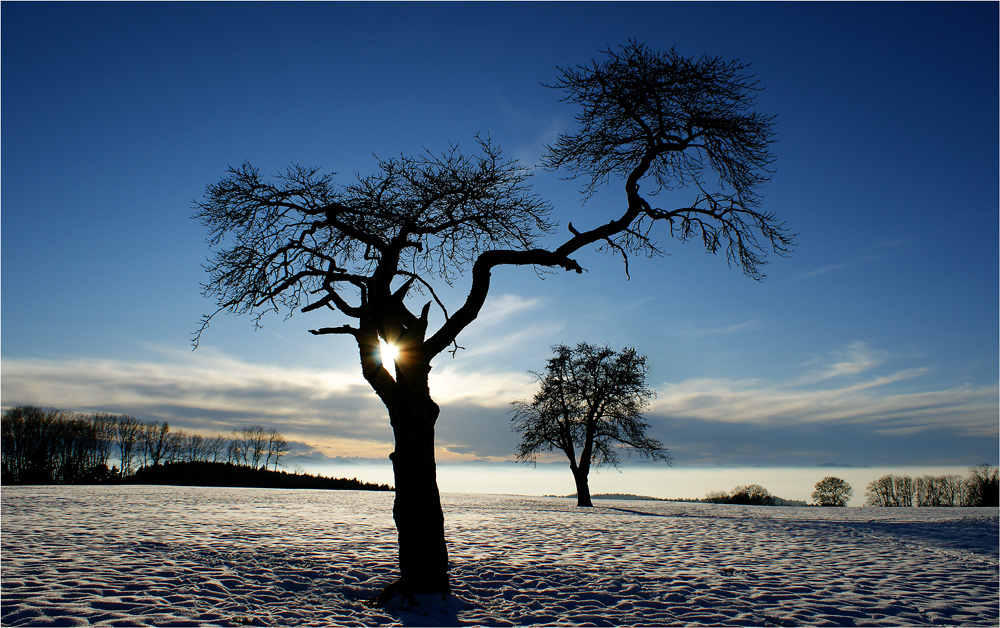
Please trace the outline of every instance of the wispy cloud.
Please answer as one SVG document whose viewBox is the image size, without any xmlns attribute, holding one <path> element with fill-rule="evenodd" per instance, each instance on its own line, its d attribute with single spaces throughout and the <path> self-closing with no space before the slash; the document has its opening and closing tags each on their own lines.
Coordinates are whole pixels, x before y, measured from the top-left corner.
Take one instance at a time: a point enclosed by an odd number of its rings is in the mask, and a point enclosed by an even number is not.
<svg viewBox="0 0 1000 628">
<path fill-rule="evenodd" d="M 797 383 L 802 384 L 814 383 L 840 377 L 856 375 L 872 369 L 882 364 L 888 357 L 888 352 L 872 349 L 865 342 L 855 341 L 842 348 L 836 349 L 826 356 L 810 362 L 806 366 L 820 364 L 820 368 L 802 377 Z"/>
<path fill-rule="evenodd" d="M 352 370 L 293 368 L 249 363 L 206 346 L 197 352 L 148 349 L 142 361 L 70 358 L 62 359 L 2 359 L 1 395 L 4 406 L 26 403 L 77 411 L 129 412 L 143 418 L 169 421 L 176 428 L 207 433 L 225 433 L 238 426 L 256 423 L 275 427 L 312 456 L 351 456 L 383 458 L 392 450 L 393 437 L 385 409 L 360 375 Z M 884 370 L 893 356 L 856 341 L 807 364 L 805 376 L 786 382 L 761 379 L 694 379 L 660 385 L 649 416 L 704 420 L 703 434 L 715 433 L 721 424 L 791 429 L 809 425 L 851 425 L 868 433 L 910 434 L 943 429 L 960 436 L 997 438 L 998 385 L 969 385 L 943 389 L 916 386 L 915 381 L 930 372 L 922 367 Z M 509 431 L 509 401 L 530 398 L 536 386 L 532 376 L 476 361 L 444 360 L 432 371 L 431 390 L 443 413 L 438 427 L 441 460 L 468 457 L 512 457 L 516 444 Z M 529 303 L 509 302 L 509 312 L 530 311 Z"/>
<path fill-rule="evenodd" d="M 543 310 L 547 302 L 542 298 L 532 298 L 528 299 L 512 294 L 505 294 L 490 299 L 489 305 L 463 335 L 460 344 L 466 348 L 460 353 L 463 358 L 495 356 L 513 347 L 524 347 L 540 341 L 544 347 L 567 325 L 564 320 L 542 316 L 537 313 Z"/>
<path fill-rule="evenodd" d="M 698 338 L 722 335 L 727 335 L 760 330 L 765 328 L 759 319 L 750 320 L 723 326 L 700 329 L 690 332 L 690 336 Z"/>
<path fill-rule="evenodd" d="M 960 387 L 932 390 L 913 387 L 900 391 L 893 385 L 926 375 L 930 371 L 923 367 L 903 369 L 877 375 L 869 373 L 886 362 L 889 353 L 872 349 L 864 343 L 855 342 L 833 352 L 823 361 L 813 362 L 814 371 L 790 382 L 770 382 L 763 380 L 695 379 L 663 385 L 652 408 L 655 414 L 725 423 L 745 423 L 766 426 L 790 426 L 819 423 L 867 424 L 873 431 L 883 433 L 912 433 L 934 429 L 948 429 L 959 435 L 996 437 L 998 430 L 998 384 Z"/>
<path fill-rule="evenodd" d="M 5 407 L 24 403 L 81 412 L 98 411 L 133 414 L 142 418 L 168 421 L 173 427 L 204 433 L 226 433 L 239 426 L 258 423 L 279 429 L 288 438 L 333 456 L 384 457 L 392 448 L 392 434 L 386 411 L 359 372 L 261 365 L 245 362 L 207 346 L 193 352 L 147 347 L 146 361 L 74 358 L 54 359 L 3 358 L 0 396 Z M 470 372 L 448 363 L 431 373 L 431 388 L 436 401 L 443 406 L 454 405 L 494 410 L 503 415 L 511 399 L 530 396 L 533 381 L 527 373 Z"/>
<path fill-rule="evenodd" d="M 305 442 L 352 443 L 356 448 L 367 449 L 374 443 L 392 442 L 385 411 L 359 373 L 313 369 L 295 369 L 247 363 L 206 347 L 194 353 L 165 350 L 149 353 L 146 361 L 74 358 L 58 359 L 2 359 L 2 404 L 35 404 L 75 411 L 107 411 L 163 420 L 183 429 L 206 432 L 226 432 L 240 425 L 259 423 L 279 428 L 288 436 Z"/>
<path fill-rule="evenodd" d="M 794 280 L 808 279 L 824 275 L 856 266 L 874 262 L 889 256 L 909 242 L 909 238 L 904 236 L 882 241 L 872 246 L 869 253 L 846 261 L 825 265 L 815 269 L 801 273 L 793 277 Z"/>
</svg>

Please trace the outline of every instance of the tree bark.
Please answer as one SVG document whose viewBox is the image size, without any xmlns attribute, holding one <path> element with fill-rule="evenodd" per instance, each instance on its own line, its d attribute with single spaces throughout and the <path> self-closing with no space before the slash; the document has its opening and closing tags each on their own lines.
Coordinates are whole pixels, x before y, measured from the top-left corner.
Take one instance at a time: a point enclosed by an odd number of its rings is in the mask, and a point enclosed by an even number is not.
<svg viewBox="0 0 1000 628">
<path fill-rule="evenodd" d="M 400 577 L 379 595 L 376 603 L 383 605 L 395 596 L 410 600 L 414 594 L 438 593 L 444 595 L 450 594 L 447 550 L 444 529 L 444 518 L 436 477 L 436 465 L 434 453 L 434 427 L 439 414 L 439 408 L 430 397 L 426 382 L 426 373 L 406 373 L 412 377 L 416 375 L 418 385 L 404 379 L 397 368 L 397 375 L 402 381 L 396 382 L 397 392 L 393 403 L 387 404 L 395 440 L 395 451 L 390 455 L 393 465 L 395 484 L 395 497 L 393 515 L 397 527 Z"/>
<path fill-rule="evenodd" d="M 588 471 L 580 468 L 573 468 L 573 474 L 577 489 L 578 507 L 593 507 L 591 495 L 588 482 Z"/>
</svg>

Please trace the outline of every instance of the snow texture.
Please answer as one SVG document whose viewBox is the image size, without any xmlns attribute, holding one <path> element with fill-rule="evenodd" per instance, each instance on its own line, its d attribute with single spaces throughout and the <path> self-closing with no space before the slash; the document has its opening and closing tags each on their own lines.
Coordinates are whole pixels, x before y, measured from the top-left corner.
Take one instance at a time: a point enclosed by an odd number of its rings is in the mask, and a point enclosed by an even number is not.
<svg viewBox="0 0 1000 628">
<path fill-rule="evenodd" d="M 580 509 L 567 499 L 485 495 L 444 494 L 454 596 L 426 596 L 380 609 L 365 605 L 395 576 L 395 532 L 391 517 L 392 493 L 367 492 L 134 486 L 130 487 L 4 487 L 0 515 L 2 538 L 2 625 L 222 625 L 598 625 L 998 625 L 998 512 L 994 509 L 795 508 L 601 500 L 595 509 Z"/>
</svg>

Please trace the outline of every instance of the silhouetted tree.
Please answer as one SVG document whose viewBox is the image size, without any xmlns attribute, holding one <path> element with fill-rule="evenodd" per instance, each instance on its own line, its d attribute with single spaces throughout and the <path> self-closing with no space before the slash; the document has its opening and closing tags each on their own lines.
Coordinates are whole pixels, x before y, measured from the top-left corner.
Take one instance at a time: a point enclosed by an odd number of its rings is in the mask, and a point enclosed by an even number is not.
<svg viewBox="0 0 1000 628">
<path fill-rule="evenodd" d="M 19 406 L 5 411 L 1 421 L 2 464 L 3 482 L 14 484 L 82 483 L 106 480 L 108 460 L 116 427 L 116 417 L 96 413 L 88 416 L 51 409 L 43 409 L 30 406 Z"/>
<path fill-rule="evenodd" d="M 268 450 L 269 442 L 269 438 L 266 429 L 259 425 L 253 425 L 242 430 L 243 437 L 247 443 L 247 465 L 253 468 L 264 468 L 261 462 Z"/>
<path fill-rule="evenodd" d="M 702 499 L 703 502 L 720 504 L 729 503 L 729 493 L 724 491 L 715 490 L 707 493 L 705 498 Z"/>
<path fill-rule="evenodd" d="M 609 348 L 580 343 L 574 349 L 563 345 L 553 347 L 555 356 L 549 360 L 544 374 L 533 373 L 541 385 L 531 402 L 513 401 L 513 430 L 523 436 L 517 451 L 517 460 L 534 462 L 540 452 L 559 450 L 567 456 L 577 489 L 578 506 L 592 507 L 588 478 L 591 468 L 607 464 L 618 467 L 617 447 L 670 464 L 670 456 L 659 441 L 646 436 L 647 425 L 641 415 L 654 393 L 646 386 L 647 368 L 645 358 L 628 347 L 617 353 Z"/>
<path fill-rule="evenodd" d="M 953 505 L 949 488 L 950 481 L 948 476 L 935 476 L 925 475 L 915 479 L 915 493 L 916 505 L 920 507 L 936 507 L 949 506 Z"/>
<path fill-rule="evenodd" d="M 175 463 L 180 462 L 186 459 L 187 443 L 187 433 L 181 429 L 177 429 L 169 432 L 166 436 L 166 441 L 163 458 L 164 462 Z"/>
<path fill-rule="evenodd" d="M 216 434 L 209 437 L 206 441 L 207 452 L 211 462 L 218 463 L 228 447 L 229 441 L 226 437 L 220 434 Z"/>
<path fill-rule="evenodd" d="M 248 428 L 235 428 L 231 433 L 228 451 L 228 461 L 233 464 L 240 465 L 249 465 L 250 455 L 250 442 L 248 432 Z"/>
<path fill-rule="evenodd" d="M 274 428 L 267 429 L 268 444 L 267 455 L 264 466 L 265 470 L 272 463 L 276 472 L 281 459 L 289 450 L 289 446 L 287 441 L 282 434 Z"/>
<path fill-rule="evenodd" d="M 845 481 L 839 478 L 828 476 L 816 483 L 814 490 L 811 496 L 815 504 L 819 506 L 837 506 L 841 507 L 846 506 L 853 492 L 852 487 Z"/>
<path fill-rule="evenodd" d="M 774 504 L 774 498 L 766 488 L 757 484 L 736 487 L 731 491 L 728 503 L 746 505 L 757 505 L 770 506 Z"/>
<path fill-rule="evenodd" d="M 917 491 L 917 484 L 910 476 L 887 474 L 869 483 L 866 489 L 866 505 L 873 506 L 896 507 L 913 507 Z"/>
<path fill-rule="evenodd" d="M 102 467 L 107 468 L 109 463 L 114 442 L 115 428 L 115 417 L 110 414 L 102 412 L 95 412 L 90 415 L 89 419 L 93 426 L 93 440 L 94 451 L 92 465 L 94 467 Z"/>
<path fill-rule="evenodd" d="M 133 471 L 133 464 L 137 451 L 141 426 L 140 422 L 136 417 L 129 415 L 119 415 L 116 421 L 116 443 L 119 451 L 120 469 L 122 477 L 130 475 Z"/>
<path fill-rule="evenodd" d="M 10 482 L 47 484 L 55 481 L 55 466 L 52 454 L 54 437 L 60 415 L 58 411 L 39 408 L 32 406 L 19 406 L 5 411 L 3 418 L 3 444 L 4 472 L 10 474 Z"/>
<path fill-rule="evenodd" d="M 897 505 L 892 475 L 884 475 L 872 481 L 867 485 L 865 494 L 866 500 L 866 505 L 873 506 L 891 507 Z"/>
<path fill-rule="evenodd" d="M 942 490 L 941 488 L 943 502 L 942 505 L 947 506 L 960 506 L 962 501 L 962 494 L 964 489 L 965 481 L 960 475 L 950 475 L 942 476 Z"/>
<path fill-rule="evenodd" d="M 993 507 L 1000 505 L 1000 470 L 996 467 L 984 463 L 969 468 L 969 475 L 966 488 L 966 501 L 970 506 Z"/>
<path fill-rule="evenodd" d="M 141 440 L 145 459 L 154 466 L 159 465 L 167 452 L 168 444 L 169 424 L 166 422 L 160 422 L 153 420 L 145 422 L 142 427 Z"/>
<path fill-rule="evenodd" d="M 916 483 L 911 477 L 903 475 L 893 475 L 893 486 L 896 503 L 895 506 L 906 507 L 913 507 L 916 494 Z"/>
<path fill-rule="evenodd" d="M 187 434 L 184 440 L 184 451 L 183 460 L 190 462 L 204 461 L 207 452 L 204 435 L 199 434 Z"/>
<path fill-rule="evenodd" d="M 550 206 L 528 188 L 529 170 L 506 158 L 489 140 L 480 139 L 478 155 L 466 156 L 455 146 L 441 154 L 427 153 L 378 161 L 378 172 L 343 185 L 317 169 L 294 165 L 270 180 L 249 164 L 233 168 L 196 203 L 196 216 L 209 231 L 209 245 L 217 250 L 206 266 L 209 276 L 203 292 L 216 300 L 218 309 L 203 319 L 194 344 L 217 313 L 251 314 L 257 326 L 266 312 L 337 312 L 340 323 L 311 330 L 315 335 L 346 335 L 356 342 L 363 375 L 387 409 L 396 444 L 392 458 L 396 486 L 394 516 L 399 536 L 399 580 L 380 595 L 383 602 L 394 593 L 449 592 L 448 561 L 434 459 L 434 428 L 439 412 L 427 384 L 432 360 L 446 349 L 458 350 L 457 336 L 478 317 L 489 292 L 493 270 L 504 265 L 584 272 L 573 255 L 592 244 L 616 252 L 627 262 L 629 253 L 660 254 L 652 228 L 661 223 L 669 234 L 682 240 L 699 237 L 710 252 L 724 250 L 729 261 L 757 280 L 768 249 L 784 255 L 792 239 L 772 214 L 760 211 L 758 187 L 770 178 L 772 118 L 754 111 L 758 85 L 743 63 L 710 57 L 691 59 L 631 42 L 587 66 L 563 70 L 554 88 L 564 91 L 566 100 L 580 107 L 580 131 L 562 135 L 548 151 L 543 165 L 586 179 L 585 192 L 613 179 L 624 182 L 625 208 L 598 220 L 594 227 L 567 224 L 568 235 L 548 249 L 539 245 L 540 236 L 552 232 Z M 653 207 L 648 199 L 657 192 L 691 185 L 695 188 L 693 201 L 674 208 Z M 437 293 L 471 268 L 471 282 L 463 302 L 451 312 Z M 392 371 L 380 359 L 379 338 L 399 348 Z M 444 322 L 431 329 L 430 310 L 435 304 Z M 640 195 L 640 181 L 648 182 L 648 192 Z"/>
</svg>

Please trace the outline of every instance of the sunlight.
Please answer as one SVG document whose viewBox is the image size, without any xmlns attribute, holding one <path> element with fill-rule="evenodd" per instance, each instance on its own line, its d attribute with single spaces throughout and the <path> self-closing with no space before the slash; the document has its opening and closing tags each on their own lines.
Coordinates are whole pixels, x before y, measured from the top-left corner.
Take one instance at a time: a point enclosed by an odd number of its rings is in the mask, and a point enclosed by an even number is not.
<svg viewBox="0 0 1000 628">
<path fill-rule="evenodd" d="M 380 345 L 380 352 L 383 365 L 393 364 L 399 355 L 399 350 L 395 345 L 391 344 L 381 338 L 379 339 Z"/>
</svg>

